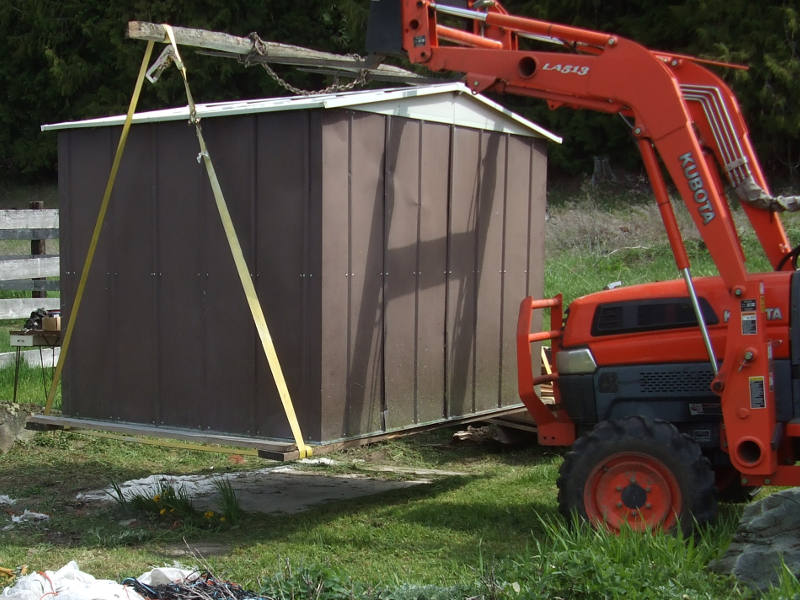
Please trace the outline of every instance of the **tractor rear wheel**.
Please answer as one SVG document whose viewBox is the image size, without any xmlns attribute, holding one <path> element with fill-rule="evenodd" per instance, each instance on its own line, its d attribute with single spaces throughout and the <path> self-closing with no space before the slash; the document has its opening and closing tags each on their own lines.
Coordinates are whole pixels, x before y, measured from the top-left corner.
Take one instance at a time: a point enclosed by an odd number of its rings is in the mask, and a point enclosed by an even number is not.
<svg viewBox="0 0 800 600">
<path fill-rule="evenodd" d="M 576 514 L 596 526 L 601 525 L 615 532 L 626 526 L 639 531 L 660 529 L 668 532 L 679 526 L 684 533 L 690 532 L 694 524 L 710 521 L 716 515 L 715 478 L 710 463 L 693 439 L 683 435 L 669 422 L 635 416 L 622 419 L 601 422 L 589 433 L 578 439 L 566 456 L 561 468 L 558 482 L 560 511 L 567 516 Z"/>
</svg>

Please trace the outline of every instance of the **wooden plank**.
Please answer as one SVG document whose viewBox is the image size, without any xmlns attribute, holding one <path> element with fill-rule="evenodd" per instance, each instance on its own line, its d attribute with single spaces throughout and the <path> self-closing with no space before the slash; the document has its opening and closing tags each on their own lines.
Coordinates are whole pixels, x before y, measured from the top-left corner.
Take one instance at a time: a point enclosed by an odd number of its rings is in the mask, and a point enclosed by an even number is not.
<svg viewBox="0 0 800 600">
<path fill-rule="evenodd" d="M 14 299 L 6 299 L 0 300 L 0 319 L 12 319 L 25 318 L 29 317 L 32 312 L 39 308 L 43 308 L 46 310 L 55 310 L 60 308 L 60 298 L 18 298 Z"/>
<path fill-rule="evenodd" d="M 56 277 L 60 275 L 59 266 L 59 256 L 26 256 L 6 257 L 0 258 L 0 280 L 10 280 L 45 277 Z"/>
<path fill-rule="evenodd" d="M 60 282 L 55 280 L 35 279 L 16 279 L 14 280 L 0 281 L 0 290 L 9 291 L 56 291 L 60 290 Z"/>
<path fill-rule="evenodd" d="M 59 238 L 59 229 L 40 229 L 24 228 L 22 229 L 0 229 L 0 240 L 34 240 L 55 239 Z"/>
<path fill-rule="evenodd" d="M 393 78 L 416 82 L 429 81 L 428 78 L 404 69 L 390 65 L 381 65 L 373 66 L 360 57 L 342 55 L 286 44 L 264 41 L 265 53 L 263 57 L 256 55 L 250 59 L 254 62 L 267 62 L 271 63 L 320 67 L 326 65 L 335 68 L 340 67 L 344 70 L 349 70 L 366 68 L 371 75 L 378 76 L 385 75 Z M 249 37 L 239 37 L 224 33 L 205 30 L 172 26 L 176 41 L 180 45 L 192 46 L 233 55 L 246 56 L 253 50 L 253 43 Z M 164 25 L 139 21 L 129 21 L 127 36 L 132 39 L 145 40 L 168 43 Z"/>
<path fill-rule="evenodd" d="M 59 227 L 59 213 L 58 209 L 48 209 L 36 210 L 30 209 L 16 210 L 10 209 L 8 210 L 0 210 L 0 230 L 25 229 L 53 229 L 57 230 Z"/>
<path fill-rule="evenodd" d="M 240 54 L 248 54 L 252 47 L 252 42 L 247 38 L 211 31 L 173 26 L 176 42 L 181 45 L 187 45 Z M 139 40 L 150 40 L 165 43 L 169 42 L 164 25 L 139 21 L 129 21 L 128 26 L 127 37 Z"/>
</svg>

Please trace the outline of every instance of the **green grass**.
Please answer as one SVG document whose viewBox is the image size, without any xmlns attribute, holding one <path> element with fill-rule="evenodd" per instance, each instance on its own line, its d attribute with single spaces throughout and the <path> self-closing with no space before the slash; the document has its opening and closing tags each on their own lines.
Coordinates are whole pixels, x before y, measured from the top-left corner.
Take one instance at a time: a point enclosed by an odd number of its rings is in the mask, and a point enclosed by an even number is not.
<svg viewBox="0 0 800 600">
<path fill-rule="evenodd" d="M 58 208 L 58 192 L 56 182 L 43 182 L 36 184 L 24 183 L 26 184 L 19 184 L 8 181 L 0 181 L 0 208 L 5 209 L 23 209 L 30 208 L 30 201 L 43 201 L 46 208 Z"/>
<path fill-rule="evenodd" d="M 204 558 L 217 575 L 273 598 L 424 600 L 463 598 L 748 598 L 757 596 L 731 579 L 710 573 L 706 565 L 725 550 L 741 508 L 722 504 L 719 519 L 690 539 L 660 534 L 614 536 L 567 522 L 556 512 L 556 481 L 561 452 L 536 446 L 507 448 L 450 444 L 450 431 L 444 430 L 337 454 L 338 467 L 312 467 L 315 471 L 352 472 L 390 478 L 405 477 L 397 474 L 378 475 L 364 467 L 375 463 L 458 471 L 464 476 L 439 476 L 432 484 L 324 506 L 294 515 L 264 515 L 237 512 L 234 498 L 226 501 L 229 527 L 211 529 L 188 519 L 177 524 L 158 517 L 161 509 L 150 496 L 134 514 L 124 503 L 83 504 L 75 499 L 77 492 L 156 473 L 189 474 L 259 468 L 265 463 L 254 458 L 233 461 L 225 455 L 139 445 L 67 432 L 39 434 L 0 457 L 0 491 L 18 500 L 12 510 L 32 509 L 52 516 L 46 526 L 26 525 L 3 531 L 7 517 L 0 511 L 0 566 L 29 565 L 31 569 L 56 569 L 72 559 L 92 575 L 118 580 L 175 560 L 175 549 L 214 542 L 221 550 Z M 628 196 L 582 189 L 581 204 L 564 200 L 552 201 L 548 227 L 547 294 L 563 292 L 567 301 L 621 279 L 626 285 L 678 276 L 656 212 L 639 192 Z M 716 272 L 684 211 L 678 211 L 696 277 Z M 800 583 L 785 571 L 778 587 L 762 597 L 778 599 L 800 596 Z M 36 401 L 41 389 L 41 372 L 23 368 L 27 401 Z M 755 256 L 751 270 L 768 269 L 753 237 L 744 235 L 745 250 Z M 800 238 L 799 216 L 788 217 L 791 238 Z M 8 397 L 8 369 L 0 371 L 0 397 Z M 180 562 L 197 564 L 193 557 L 181 557 Z"/>
<path fill-rule="evenodd" d="M 17 397 L 17 403 L 44 406 L 47 394 L 51 384 L 54 369 L 50 367 L 33 367 L 21 360 L 19 370 Z M 0 369 L 0 402 L 11 402 L 14 396 L 14 380 L 15 368 L 13 364 Z M 60 410 L 61 402 L 61 389 L 59 384 L 53 406 Z M 43 354 L 46 365 L 49 358 L 52 362 L 48 349 L 43 349 Z"/>
<path fill-rule="evenodd" d="M 663 534 L 615 536 L 567 523 L 556 511 L 556 480 L 561 454 L 538 446 L 506 448 L 451 444 L 446 430 L 337 454 L 336 458 L 357 468 L 365 462 L 461 471 L 465 476 L 442 476 L 432 484 L 323 506 L 297 515 L 240 514 L 238 525 L 212 529 L 190 521 L 179 523 L 131 511 L 117 503 L 84 505 L 74 499 L 76 492 L 154 473 L 210 473 L 264 466 L 254 457 L 235 463 L 223 455 L 142 446 L 66 432 L 39 434 L 31 441 L 18 444 L 0 460 L 0 490 L 18 500 L 13 510 L 29 509 L 52 515 L 46 527 L 31 525 L 0 532 L 3 566 L 27 564 L 34 569 L 55 569 L 73 559 L 88 573 L 117 580 L 175 560 L 169 549 L 213 543 L 223 545 L 222 554 L 204 557 L 210 567 L 220 576 L 275 598 L 586 598 L 747 598 L 749 593 L 727 578 L 710 573 L 705 565 L 725 549 L 740 508 L 724 504 L 718 521 L 692 540 Z M 784 591 L 800 592 L 796 581 L 786 580 Z M 180 562 L 196 564 L 195 558 L 183 557 Z M 150 496 L 142 501 L 160 507 Z"/>
<path fill-rule="evenodd" d="M 636 190 L 627 193 L 601 188 L 596 190 L 584 187 L 577 191 L 577 199 L 568 200 L 558 196 L 550 205 L 550 219 L 546 226 L 545 296 L 563 293 L 565 304 L 580 296 L 601 290 L 610 283 L 618 281 L 628 285 L 680 278 L 657 208 L 650 196 Z M 673 200 L 673 206 L 682 234 L 694 277 L 718 275 L 710 255 L 683 205 Z M 742 210 L 734 207 L 733 214 L 747 260 L 748 272 L 760 272 L 772 270 Z M 783 214 L 782 218 L 791 243 L 800 243 L 800 213 Z"/>
</svg>

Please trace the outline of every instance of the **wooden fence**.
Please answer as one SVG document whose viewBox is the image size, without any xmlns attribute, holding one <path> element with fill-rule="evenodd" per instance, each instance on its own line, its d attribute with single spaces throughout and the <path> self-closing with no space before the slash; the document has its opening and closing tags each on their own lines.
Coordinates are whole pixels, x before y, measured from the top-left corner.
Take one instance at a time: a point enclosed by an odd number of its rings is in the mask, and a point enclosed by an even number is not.
<svg viewBox="0 0 800 600">
<path fill-rule="evenodd" d="M 38 308 L 51 310 L 60 308 L 60 297 L 47 297 L 47 291 L 59 291 L 59 281 L 51 278 L 59 277 L 59 255 L 46 253 L 47 240 L 57 240 L 59 236 L 59 214 L 57 209 L 42 209 L 40 203 L 32 203 L 33 208 L 25 210 L 0 210 L 0 244 L 3 248 L 0 258 L 0 290 L 29 292 L 30 297 L 0 299 L 0 319 L 25 319 Z M 38 350 L 22 352 L 23 358 L 31 365 L 40 365 L 41 356 Z M 0 367 L 13 363 L 16 352 L 0 353 Z M 13 240 L 30 241 L 29 252 L 26 244 L 13 242 Z M 51 360 L 57 360 L 58 353 L 56 348 Z"/>
</svg>

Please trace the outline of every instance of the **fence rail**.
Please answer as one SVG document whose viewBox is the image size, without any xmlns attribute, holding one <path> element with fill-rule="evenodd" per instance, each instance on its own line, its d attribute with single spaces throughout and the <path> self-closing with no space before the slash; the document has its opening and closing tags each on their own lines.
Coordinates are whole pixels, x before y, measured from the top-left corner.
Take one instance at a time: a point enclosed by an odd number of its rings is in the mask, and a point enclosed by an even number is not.
<svg viewBox="0 0 800 600">
<path fill-rule="evenodd" d="M 57 209 L 28 209 L 26 210 L 0 210 L 0 240 L 31 240 L 31 250 L 33 254 L 16 254 L 12 256 L 0 256 L 0 290 L 26 291 L 45 295 L 47 290 L 54 291 L 59 289 L 59 282 L 45 279 L 59 276 L 59 256 L 39 253 L 35 251 L 43 246 L 42 240 L 59 239 L 59 214 Z M 38 308 L 51 310 L 60 308 L 60 297 L 33 297 L 0 299 L 0 319 L 12 319 L 25 318 Z"/>
</svg>

